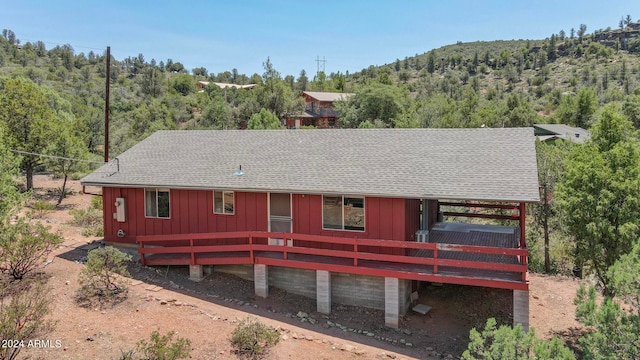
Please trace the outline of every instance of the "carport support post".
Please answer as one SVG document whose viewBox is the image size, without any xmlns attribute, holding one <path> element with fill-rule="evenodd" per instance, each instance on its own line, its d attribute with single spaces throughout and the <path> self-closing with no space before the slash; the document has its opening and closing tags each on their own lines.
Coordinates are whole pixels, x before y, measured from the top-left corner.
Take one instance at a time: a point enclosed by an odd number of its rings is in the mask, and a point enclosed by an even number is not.
<svg viewBox="0 0 640 360">
<path fill-rule="evenodd" d="M 265 298 L 268 296 L 269 289 L 268 280 L 268 269 L 267 265 L 263 264 L 254 264 L 254 276 L 255 294 L 260 297 Z"/>
<path fill-rule="evenodd" d="M 399 328 L 400 304 L 400 288 L 399 284 L 400 282 L 398 278 L 385 277 L 385 325 L 395 329 Z"/>
<path fill-rule="evenodd" d="M 513 290 L 513 327 L 521 323 L 523 330 L 528 331 L 529 327 L 529 291 L 525 290 Z"/>
<path fill-rule="evenodd" d="M 317 303 L 317 312 L 324 314 L 330 314 L 332 301 L 331 300 L 331 273 L 328 271 L 320 270 L 316 270 L 316 281 Z"/>
<path fill-rule="evenodd" d="M 425 199 L 421 199 L 422 207 L 422 221 L 421 230 L 430 230 L 429 227 L 429 201 Z"/>
<path fill-rule="evenodd" d="M 195 281 L 198 282 L 204 279 L 203 271 L 203 266 L 201 265 L 190 265 L 189 268 L 189 280 Z"/>
</svg>

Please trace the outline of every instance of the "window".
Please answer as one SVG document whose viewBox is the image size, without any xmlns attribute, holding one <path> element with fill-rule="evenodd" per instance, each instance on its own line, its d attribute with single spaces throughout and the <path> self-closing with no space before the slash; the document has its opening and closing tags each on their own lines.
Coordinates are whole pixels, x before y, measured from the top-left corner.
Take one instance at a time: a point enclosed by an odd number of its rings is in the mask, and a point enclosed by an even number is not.
<svg viewBox="0 0 640 360">
<path fill-rule="evenodd" d="M 323 196 L 323 228 L 328 229 L 345 230 L 364 231 L 364 197 L 330 196 Z"/>
<path fill-rule="evenodd" d="M 169 189 L 155 188 L 146 188 L 145 191 L 145 216 L 152 218 L 170 218 L 170 202 Z"/>
<path fill-rule="evenodd" d="M 219 214 L 225 214 L 234 215 L 234 191 L 214 191 L 214 213 Z"/>
</svg>

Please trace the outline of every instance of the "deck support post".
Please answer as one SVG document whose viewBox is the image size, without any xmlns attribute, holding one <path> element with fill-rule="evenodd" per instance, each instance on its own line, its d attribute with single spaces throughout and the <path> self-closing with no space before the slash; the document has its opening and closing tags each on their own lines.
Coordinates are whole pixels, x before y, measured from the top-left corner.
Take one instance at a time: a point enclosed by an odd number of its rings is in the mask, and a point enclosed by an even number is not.
<svg viewBox="0 0 640 360">
<path fill-rule="evenodd" d="M 529 290 L 513 290 L 513 327 L 521 323 L 523 330 L 528 331 L 529 327 Z"/>
<path fill-rule="evenodd" d="M 317 304 L 317 312 L 324 314 L 330 314 L 332 302 L 331 297 L 331 273 L 328 271 L 320 270 L 316 270 L 316 282 Z"/>
<path fill-rule="evenodd" d="M 268 266 L 264 264 L 254 264 L 254 276 L 255 294 L 260 297 L 265 298 L 267 297 L 269 292 L 268 277 Z"/>
<path fill-rule="evenodd" d="M 203 270 L 203 266 L 201 265 L 189 265 L 189 280 L 190 280 L 198 282 L 202 281 L 204 277 Z"/>
<path fill-rule="evenodd" d="M 212 265 L 205 265 L 203 268 L 204 275 L 206 276 L 211 275 L 214 271 L 214 266 Z"/>
<path fill-rule="evenodd" d="M 385 277 L 385 325 L 395 329 L 399 328 L 399 321 L 401 300 L 400 291 L 400 279 L 397 278 Z"/>
</svg>

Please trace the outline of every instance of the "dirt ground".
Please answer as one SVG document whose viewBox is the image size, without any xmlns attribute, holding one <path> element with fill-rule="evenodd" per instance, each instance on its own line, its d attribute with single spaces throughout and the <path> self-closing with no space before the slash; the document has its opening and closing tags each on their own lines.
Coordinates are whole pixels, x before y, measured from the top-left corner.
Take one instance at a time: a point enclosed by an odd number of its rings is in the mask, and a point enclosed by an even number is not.
<svg viewBox="0 0 640 360">
<path fill-rule="evenodd" d="M 403 318 L 400 330 L 384 328 L 384 315 L 382 311 L 334 304 L 332 314 L 328 316 L 316 313 L 314 300 L 291 294 L 272 288 L 267 300 L 254 296 L 253 283 L 225 274 L 215 272 L 200 283 L 189 281 L 187 267 L 144 267 L 135 262 L 129 267 L 132 277 L 127 300 L 114 306 L 90 308 L 80 307 L 75 301 L 78 275 L 87 256 L 86 245 L 102 239 L 80 235 L 82 229 L 69 225 L 69 209 L 88 208 L 92 195 L 83 195 L 78 181 L 71 181 L 72 195 L 65 199 L 59 209 L 46 213 L 41 221 L 63 234 L 64 243 L 48 260 L 42 271 L 47 275 L 55 297 L 55 305 L 51 317 L 58 322 L 55 331 L 47 337 L 54 346 L 46 348 L 25 348 L 20 355 L 38 359 L 117 359 L 123 352 L 133 349 L 139 339 L 148 339 L 151 331 L 158 330 L 163 334 L 172 330 L 179 336 L 191 339 L 191 359 L 237 359 L 230 346 L 230 334 L 240 320 L 249 317 L 281 329 L 281 340 L 268 355 L 266 359 L 425 359 L 458 358 L 467 346 L 469 329 L 483 325 L 487 317 L 496 317 L 499 323 L 510 323 L 512 314 L 511 291 L 505 290 L 447 285 L 421 285 L 419 302 L 433 307 L 427 316 L 411 312 Z M 580 282 L 574 279 L 530 274 L 530 322 L 539 337 L 561 336 L 566 343 L 574 346 L 581 330 L 574 317 L 575 307 L 572 302 Z M 34 180 L 36 197 L 54 203 L 53 192 L 62 182 L 45 175 L 37 175 Z"/>
</svg>

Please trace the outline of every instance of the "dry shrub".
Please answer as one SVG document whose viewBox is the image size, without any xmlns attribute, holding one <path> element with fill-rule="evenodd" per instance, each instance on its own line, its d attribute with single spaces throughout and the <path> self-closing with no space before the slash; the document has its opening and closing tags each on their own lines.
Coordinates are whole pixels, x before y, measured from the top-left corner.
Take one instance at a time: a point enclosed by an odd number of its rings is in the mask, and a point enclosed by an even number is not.
<svg viewBox="0 0 640 360">
<path fill-rule="evenodd" d="M 246 319 L 241 321 L 231 334 L 231 343 L 235 351 L 239 356 L 250 359 L 259 359 L 266 355 L 269 349 L 278 343 L 280 335 L 274 327 L 266 325 L 257 320 Z"/>
</svg>

